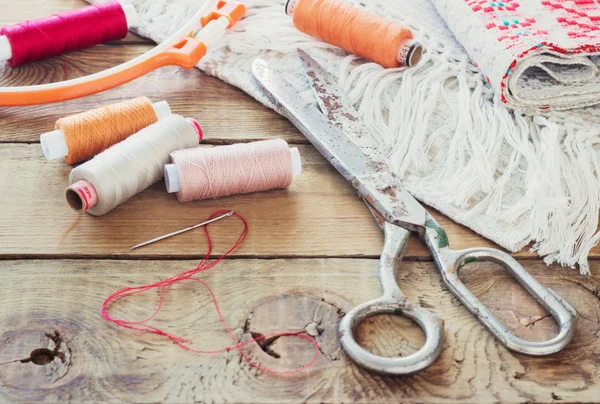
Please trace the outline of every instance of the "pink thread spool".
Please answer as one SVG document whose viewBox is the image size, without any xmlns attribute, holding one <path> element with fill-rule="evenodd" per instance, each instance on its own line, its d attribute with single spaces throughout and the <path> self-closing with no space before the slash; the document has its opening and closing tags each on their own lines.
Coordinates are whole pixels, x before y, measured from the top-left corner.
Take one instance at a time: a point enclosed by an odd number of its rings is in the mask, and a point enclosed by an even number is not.
<svg viewBox="0 0 600 404">
<path fill-rule="evenodd" d="M 171 154 L 171 163 L 164 166 L 165 183 L 168 193 L 177 193 L 178 200 L 182 202 L 222 197 L 237 194 L 249 193 L 289 187 L 295 177 L 301 173 L 302 167 L 300 155 L 297 148 L 289 148 L 288 143 L 281 139 L 206 148 L 201 147 L 176 151 Z"/>
<path fill-rule="evenodd" d="M 11 67 L 77 50 L 91 47 L 103 43 L 124 38 L 127 34 L 129 28 L 136 27 L 139 22 L 137 13 L 133 5 L 122 5 L 116 1 L 105 3 L 100 3 L 39 19 L 4 27 L 0 31 L 0 62 L 7 61 Z"/>
<path fill-rule="evenodd" d="M 93 208 L 97 205 L 99 198 L 98 192 L 92 183 L 85 179 L 80 179 L 65 189 L 65 195 L 67 202 L 72 209 L 78 212 L 86 212 Z M 186 120 L 197 136 L 199 142 L 203 141 L 203 132 L 199 123 L 194 119 L 190 118 L 186 118 Z M 111 148 L 100 154 L 110 153 Z M 137 136 L 140 132 L 137 134 L 132 136 Z"/>
</svg>

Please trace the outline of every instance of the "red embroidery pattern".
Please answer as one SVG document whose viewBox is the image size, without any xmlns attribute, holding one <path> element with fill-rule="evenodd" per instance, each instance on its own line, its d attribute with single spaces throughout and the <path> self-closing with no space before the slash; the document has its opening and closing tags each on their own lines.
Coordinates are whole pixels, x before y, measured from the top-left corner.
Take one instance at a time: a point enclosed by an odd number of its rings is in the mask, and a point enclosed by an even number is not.
<svg viewBox="0 0 600 404">
<path fill-rule="evenodd" d="M 557 20 L 571 38 L 580 40 L 578 42 L 588 43 L 590 39 L 597 40 L 600 33 L 600 10 L 597 3 L 593 0 L 546 0 L 540 2 L 544 7 L 555 15 Z"/>
<path fill-rule="evenodd" d="M 496 31 L 497 39 L 502 42 L 506 42 L 506 48 L 509 49 L 516 45 L 521 38 L 528 37 L 535 37 L 537 43 L 547 38 L 548 30 L 536 28 L 536 18 L 529 16 L 523 16 L 519 10 L 520 4 L 514 0 L 495 1 L 485 0 L 465 0 L 474 12 L 480 12 L 485 14 L 484 18 L 486 22 L 485 27 L 489 30 Z"/>
</svg>

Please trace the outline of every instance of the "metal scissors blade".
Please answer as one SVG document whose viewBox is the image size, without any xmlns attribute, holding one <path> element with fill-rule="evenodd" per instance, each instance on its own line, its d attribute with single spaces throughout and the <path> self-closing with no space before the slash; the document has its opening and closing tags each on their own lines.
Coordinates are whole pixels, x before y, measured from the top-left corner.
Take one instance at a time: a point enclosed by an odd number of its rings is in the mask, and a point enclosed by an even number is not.
<svg viewBox="0 0 600 404">
<path fill-rule="evenodd" d="M 357 177 L 368 175 L 382 171 L 391 171 L 382 156 L 368 156 L 358 147 L 342 132 L 337 128 L 331 125 L 325 116 L 312 104 L 308 104 L 300 98 L 297 91 L 279 75 L 274 73 L 269 67 L 266 61 L 259 59 L 255 59 L 252 68 L 254 75 L 262 86 L 267 96 L 278 106 L 280 111 L 294 124 L 332 165 L 350 182 L 354 183 Z"/>
<path fill-rule="evenodd" d="M 346 96 L 334 76 L 327 71 L 314 59 L 302 49 L 296 49 L 303 63 L 308 80 L 314 96 L 322 112 L 327 116 L 329 123 L 338 128 L 368 155 L 375 154 L 380 156 L 380 146 L 375 142 L 374 138 L 362 122 L 356 110 Z"/>
</svg>

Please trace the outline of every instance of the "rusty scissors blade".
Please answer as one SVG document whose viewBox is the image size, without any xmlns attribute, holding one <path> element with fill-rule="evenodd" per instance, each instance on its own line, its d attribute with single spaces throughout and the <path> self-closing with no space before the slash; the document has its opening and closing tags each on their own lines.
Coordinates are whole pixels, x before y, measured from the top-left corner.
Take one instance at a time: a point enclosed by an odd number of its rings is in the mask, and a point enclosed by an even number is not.
<svg viewBox="0 0 600 404">
<path fill-rule="evenodd" d="M 334 76 L 327 72 L 324 68 L 302 49 L 298 49 L 298 53 L 303 63 L 306 74 L 315 99 L 321 111 L 327 118 L 330 124 L 341 130 L 355 144 L 367 155 L 380 155 L 381 146 L 376 143 L 372 134 L 368 131 L 360 118 L 355 108 L 347 98 Z"/>
<path fill-rule="evenodd" d="M 253 73 L 266 94 L 283 115 L 287 117 L 343 176 L 356 188 L 365 201 L 384 232 L 385 241 L 379 264 L 379 273 L 383 294 L 380 298 L 361 304 L 346 314 L 340 323 L 340 343 L 348 355 L 357 363 L 367 369 L 385 374 L 400 375 L 415 373 L 432 364 L 440 354 L 443 344 L 443 321 L 435 314 L 409 301 L 400 290 L 395 277 L 396 266 L 401 261 L 410 231 L 415 231 L 430 250 L 445 285 L 460 301 L 504 346 L 513 351 L 536 356 L 553 354 L 564 348 L 572 340 L 578 316 L 576 311 L 554 291 L 543 286 L 512 257 L 501 250 L 481 247 L 457 251 L 450 248 L 446 233 L 430 214 L 406 191 L 362 125 L 358 115 L 332 76 L 305 52 L 299 51 L 311 87 L 319 108 L 312 102 L 308 103 L 299 96 L 297 90 L 284 80 L 285 72 L 278 74 L 272 71 L 264 60 L 256 59 L 253 63 Z M 462 267 L 475 261 L 490 261 L 503 266 L 553 317 L 560 327 L 557 335 L 545 341 L 529 341 L 521 339 L 508 330 L 482 302 L 463 284 L 458 275 Z M 425 344 L 415 353 L 401 358 L 386 358 L 375 355 L 361 347 L 355 339 L 353 329 L 367 317 L 385 313 L 405 316 L 415 321 L 425 331 Z"/>
<path fill-rule="evenodd" d="M 386 159 L 381 153 L 381 146 L 376 143 L 373 136 L 364 125 L 356 110 L 346 96 L 334 77 L 301 48 L 297 50 L 302 61 L 311 88 L 320 110 L 326 116 L 329 123 L 341 132 L 357 147 L 362 151 L 367 158 L 379 162 L 384 161 L 385 165 L 378 163 L 377 169 L 380 179 L 380 186 L 390 198 L 389 202 L 385 208 L 391 209 L 394 216 L 401 217 L 397 224 L 404 225 L 411 230 L 416 230 L 425 225 L 427 213 L 424 207 L 409 193 L 402 187 L 389 166 Z M 367 203 L 375 207 L 371 211 L 379 224 L 383 225 L 383 219 L 394 223 L 386 213 L 381 211 L 380 203 L 386 199 L 386 195 L 364 195 L 363 191 L 369 187 L 362 183 L 362 188 L 359 187 L 359 193 L 367 199 Z M 376 178 L 372 176 L 365 182 L 370 183 Z M 378 196 L 380 200 L 373 201 L 373 197 Z"/>
</svg>

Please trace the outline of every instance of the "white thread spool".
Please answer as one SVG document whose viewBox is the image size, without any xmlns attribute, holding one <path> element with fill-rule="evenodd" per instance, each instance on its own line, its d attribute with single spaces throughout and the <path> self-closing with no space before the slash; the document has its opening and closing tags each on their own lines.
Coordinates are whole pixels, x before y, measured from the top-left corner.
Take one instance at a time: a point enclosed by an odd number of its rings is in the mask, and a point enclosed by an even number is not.
<svg viewBox="0 0 600 404">
<path fill-rule="evenodd" d="M 406 39 L 400 43 L 396 51 L 396 59 L 401 66 L 415 66 L 420 60 L 423 53 L 423 46 L 418 42 L 411 39 Z M 285 12 L 288 16 L 293 17 L 296 6 L 299 0 L 287 0 L 285 7 Z"/>
<path fill-rule="evenodd" d="M 202 135 L 197 121 L 177 115 L 170 115 L 99 154 L 91 160 L 72 170 L 69 180 L 70 186 L 66 189 L 65 194 L 69 206 L 76 211 L 84 211 L 97 216 L 103 215 L 135 195 L 162 179 L 164 164 L 169 163 L 169 154 L 177 150 L 194 147 L 198 144 Z"/>
<path fill-rule="evenodd" d="M 171 164 L 165 164 L 165 184 L 169 193 L 177 193 L 178 199 L 182 202 L 255 192 L 288 187 L 296 176 L 300 174 L 302 169 L 300 154 L 297 148 L 289 148 L 288 144 L 282 139 L 272 140 L 207 148 L 197 147 L 190 149 L 177 151 L 171 154 Z"/>
<path fill-rule="evenodd" d="M 139 24 L 139 17 L 135 7 L 131 4 L 122 5 L 122 6 L 127 22 L 129 29 L 137 27 Z M 0 36 L 0 62 L 6 61 L 12 59 L 12 48 L 10 42 L 6 36 Z"/>
<path fill-rule="evenodd" d="M 68 147 L 64 132 L 59 129 L 40 135 L 40 141 L 43 153 L 47 160 L 55 160 L 66 156 L 70 153 Z M 171 110 L 169 105 L 165 100 L 152 104 L 152 106 L 159 121 L 160 120 L 170 115 Z"/>
</svg>

